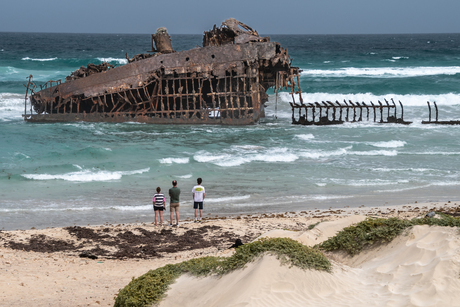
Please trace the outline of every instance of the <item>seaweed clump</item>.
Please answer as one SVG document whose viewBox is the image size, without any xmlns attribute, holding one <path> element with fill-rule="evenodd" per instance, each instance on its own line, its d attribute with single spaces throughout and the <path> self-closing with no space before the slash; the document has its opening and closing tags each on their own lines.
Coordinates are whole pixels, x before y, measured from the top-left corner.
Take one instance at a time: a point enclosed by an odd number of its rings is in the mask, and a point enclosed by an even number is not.
<svg viewBox="0 0 460 307">
<path fill-rule="evenodd" d="M 262 238 L 257 241 L 240 246 L 232 256 L 226 258 L 210 256 L 193 259 L 176 264 L 169 264 L 155 270 L 151 270 L 145 274 L 131 281 L 126 287 L 120 290 L 115 300 L 115 307 L 130 307 L 147 306 L 161 301 L 169 287 L 181 274 L 188 273 L 195 276 L 204 276 L 215 274 L 220 276 L 241 268 L 244 268 L 246 264 L 255 260 L 263 254 L 268 253 L 276 255 L 282 264 L 286 264 L 299 267 L 303 269 L 313 269 L 331 272 L 331 264 L 320 250 L 303 245 L 298 242 L 288 238 Z"/>
<path fill-rule="evenodd" d="M 447 215 L 443 213 L 437 212 L 440 218 L 431 218 L 426 216 L 423 218 L 415 218 L 411 220 L 404 220 L 396 218 L 369 218 L 357 224 L 345 228 L 329 239 L 316 246 L 322 250 L 329 251 L 342 250 L 351 255 L 359 254 L 366 246 L 370 246 L 374 244 L 385 243 L 390 242 L 405 230 L 416 225 L 444 226 L 451 227 L 460 227 L 460 218 Z"/>
</svg>

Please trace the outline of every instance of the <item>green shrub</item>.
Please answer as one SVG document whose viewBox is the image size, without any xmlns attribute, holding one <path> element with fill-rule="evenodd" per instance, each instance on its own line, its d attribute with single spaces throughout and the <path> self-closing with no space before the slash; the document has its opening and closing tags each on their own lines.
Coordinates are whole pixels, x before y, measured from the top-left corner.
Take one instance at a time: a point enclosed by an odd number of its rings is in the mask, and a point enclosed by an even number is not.
<svg viewBox="0 0 460 307">
<path fill-rule="evenodd" d="M 325 251 L 343 250 L 352 255 L 355 255 L 362 251 L 364 247 L 376 243 L 383 243 L 392 241 L 397 236 L 401 234 L 403 230 L 416 225 L 420 225 L 460 227 L 460 218 L 453 217 L 442 213 L 437 213 L 442 218 L 417 218 L 410 220 L 403 220 L 396 218 L 369 218 L 357 224 L 345 228 L 335 236 L 316 246 Z"/>
<path fill-rule="evenodd" d="M 317 226 L 317 225 L 321 223 L 321 221 L 318 222 L 310 225 L 309 225 L 307 229 L 310 230 L 311 230 Z"/>
<path fill-rule="evenodd" d="M 331 272 L 331 264 L 319 249 L 311 248 L 289 238 L 263 238 L 257 241 L 240 246 L 232 256 L 225 258 L 211 256 L 193 259 L 176 264 L 170 264 L 155 270 L 150 271 L 136 279 L 133 278 L 131 282 L 124 288 L 120 290 L 115 302 L 115 307 L 128 307 L 147 306 L 161 301 L 170 285 L 183 273 L 187 273 L 197 276 L 205 276 L 211 274 L 223 275 L 240 268 L 244 268 L 246 264 L 253 261 L 258 257 L 267 252 L 276 255 L 281 262 L 305 269 L 313 269 Z"/>
</svg>

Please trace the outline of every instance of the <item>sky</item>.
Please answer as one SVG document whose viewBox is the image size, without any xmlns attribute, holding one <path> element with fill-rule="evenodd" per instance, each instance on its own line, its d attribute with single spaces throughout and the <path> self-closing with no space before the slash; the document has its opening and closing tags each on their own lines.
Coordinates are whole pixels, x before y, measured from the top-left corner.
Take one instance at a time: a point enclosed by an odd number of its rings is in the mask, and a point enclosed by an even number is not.
<svg viewBox="0 0 460 307">
<path fill-rule="evenodd" d="M 5 0 L 1 6 L 0 17 L 0 32 L 49 32 L 72 33 L 122 33 L 145 34 L 154 33 L 158 27 L 167 27 L 169 34 L 200 34 L 211 29 L 215 23 L 218 27 L 226 19 L 232 17 L 248 25 L 262 34 L 388 34 L 411 33 L 460 33 L 460 0 L 256 0 L 200 0 L 196 1 L 186 0 L 133 0 L 127 1 L 111 0 Z"/>
</svg>

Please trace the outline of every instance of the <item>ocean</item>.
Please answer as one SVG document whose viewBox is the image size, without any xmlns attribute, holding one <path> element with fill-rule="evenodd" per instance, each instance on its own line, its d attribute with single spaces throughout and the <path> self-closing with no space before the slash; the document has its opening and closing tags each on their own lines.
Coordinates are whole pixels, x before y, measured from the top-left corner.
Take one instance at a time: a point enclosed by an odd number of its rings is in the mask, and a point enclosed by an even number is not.
<svg viewBox="0 0 460 307">
<path fill-rule="evenodd" d="M 0 228 L 4 230 L 153 221 L 152 197 L 158 185 L 166 194 L 175 178 L 181 190 L 181 218 L 193 216 L 191 190 L 198 177 L 202 177 L 206 192 L 204 215 L 209 217 L 272 212 L 286 212 L 346 207 L 397 205 L 406 203 L 459 200 L 460 174 L 460 126 L 423 125 L 421 120 L 428 120 L 427 101 L 436 102 L 439 109 L 439 120 L 460 120 L 460 34 L 372 35 L 268 35 L 288 50 L 293 65 L 302 69 L 300 81 L 304 102 L 338 101 L 377 102 L 391 99 L 404 105 L 404 119 L 413 123 L 409 125 L 375 123 L 371 121 L 331 126 L 304 126 L 291 124 L 290 96 L 285 92 L 276 93 L 270 88 L 265 118 L 254 126 L 170 125 L 154 125 L 134 123 L 27 123 L 23 121 L 25 86 L 31 73 L 35 82 L 63 79 L 81 66 L 107 61 L 115 65 L 126 64 L 125 53 L 131 57 L 150 49 L 150 35 L 19 33 L 0 33 Z M 202 35 L 171 35 L 174 50 L 185 50 L 201 44 Z"/>
</svg>

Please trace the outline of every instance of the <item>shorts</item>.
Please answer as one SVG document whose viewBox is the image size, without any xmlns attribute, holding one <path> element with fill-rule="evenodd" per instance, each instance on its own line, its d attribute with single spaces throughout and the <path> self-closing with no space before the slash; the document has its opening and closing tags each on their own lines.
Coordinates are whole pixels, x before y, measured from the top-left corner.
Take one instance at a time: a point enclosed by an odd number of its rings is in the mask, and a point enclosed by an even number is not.
<svg viewBox="0 0 460 307">
<path fill-rule="evenodd" d="M 179 210 L 179 203 L 170 203 L 170 212 L 174 212 L 174 211 L 178 212 Z"/>
<path fill-rule="evenodd" d="M 194 206 L 193 207 L 194 209 L 198 209 L 202 210 L 203 208 L 203 202 L 194 202 Z"/>
<path fill-rule="evenodd" d="M 162 211 L 166 209 L 162 206 L 163 207 L 158 207 L 154 206 L 154 211 Z"/>
</svg>

